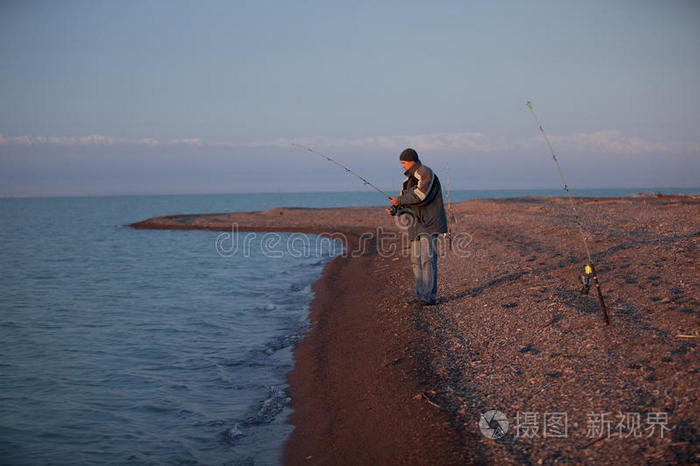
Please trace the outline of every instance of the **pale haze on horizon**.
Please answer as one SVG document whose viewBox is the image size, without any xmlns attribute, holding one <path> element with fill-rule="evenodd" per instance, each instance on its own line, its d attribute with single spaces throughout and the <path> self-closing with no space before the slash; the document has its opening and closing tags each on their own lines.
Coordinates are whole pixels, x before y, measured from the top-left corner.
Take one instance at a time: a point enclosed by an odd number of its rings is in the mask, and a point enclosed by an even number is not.
<svg viewBox="0 0 700 466">
<path fill-rule="evenodd" d="M 23 196 L 355 190 L 368 189 L 338 168 L 292 144 L 306 145 L 340 160 L 384 188 L 396 187 L 401 178 L 398 155 L 404 147 L 415 147 L 424 162 L 442 175 L 448 165 L 453 189 L 558 188 L 561 184 L 546 146 L 525 103 L 531 99 L 572 187 L 700 187 L 700 2 L 692 0 L 624 0 L 580 2 L 550 1 L 392 2 L 146 1 L 142 2 L 42 1 L 3 1 L 0 10 L 0 196 Z"/>
</svg>

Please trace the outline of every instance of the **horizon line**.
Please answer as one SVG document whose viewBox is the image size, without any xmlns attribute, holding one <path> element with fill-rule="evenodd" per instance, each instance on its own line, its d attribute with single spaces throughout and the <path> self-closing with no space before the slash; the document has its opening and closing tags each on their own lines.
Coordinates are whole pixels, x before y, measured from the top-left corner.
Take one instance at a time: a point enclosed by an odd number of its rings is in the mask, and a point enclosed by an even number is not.
<svg viewBox="0 0 700 466">
<path fill-rule="evenodd" d="M 0 195 L 0 199 L 38 199 L 71 198 L 110 197 L 147 197 L 170 196 L 210 196 L 233 195 L 284 195 L 307 194 L 342 194 L 374 193 L 369 190 L 335 190 L 305 191 L 258 191 L 252 192 L 248 191 L 232 192 L 201 192 L 147 193 L 114 193 L 92 194 L 65 194 L 43 195 Z M 667 194 L 677 194 L 672 192 L 664 193 L 660 190 L 696 190 L 700 195 L 700 186 L 622 186 L 618 187 L 569 187 L 569 191 L 588 191 L 639 190 L 638 194 L 652 194 L 656 193 Z M 488 188 L 484 189 L 464 188 L 451 189 L 451 193 L 458 192 L 511 192 L 534 191 L 561 191 L 565 196 L 565 191 L 562 187 L 554 188 L 529 187 L 525 188 Z"/>
</svg>

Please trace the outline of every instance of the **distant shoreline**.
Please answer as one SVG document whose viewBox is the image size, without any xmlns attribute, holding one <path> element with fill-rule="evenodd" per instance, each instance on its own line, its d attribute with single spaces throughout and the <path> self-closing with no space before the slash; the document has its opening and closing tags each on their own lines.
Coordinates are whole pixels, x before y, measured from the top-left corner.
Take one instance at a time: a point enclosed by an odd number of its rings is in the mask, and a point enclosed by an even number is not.
<svg viewBox="0 0 700 466">
<path fill-rule="evenodd" d="M 45 199 L 78 198 L 125 197 L 208 196 L 230 196 L 253 195 L 278 197 L 283 196 L 291 196 L 357 194 L 370 196 L 376 199 L 378 194 L 374 191 L 360 190 L 347 190 L 333 191 L 322 190 L 318 191 L 268 191 L 254 192 L 246 191 L 242 192 L 160 193 L 68 193 L 0 194 L 0 199 Z M 596 188 L 588 188 L 570 187 L 573 196 L 598 197 L 624 197 L 640 195 L 669 194 L 683 194 L 700 195 L 700 187 L 650 187 Z M 466 189 L 452 189 L 452 193 L 459 195 L 453 200 L 458 202 L 476 198 L 485 199 L 509 197 L 519 197 L 533 195 L 545 197 L 559 197 L 565 194 L 561 187 L 550 188 Z M 460 198 L 459 193 L 480 193 L 480 195 Z M 385 189 L 390 192 L 390 188 Z"/>
</svg>

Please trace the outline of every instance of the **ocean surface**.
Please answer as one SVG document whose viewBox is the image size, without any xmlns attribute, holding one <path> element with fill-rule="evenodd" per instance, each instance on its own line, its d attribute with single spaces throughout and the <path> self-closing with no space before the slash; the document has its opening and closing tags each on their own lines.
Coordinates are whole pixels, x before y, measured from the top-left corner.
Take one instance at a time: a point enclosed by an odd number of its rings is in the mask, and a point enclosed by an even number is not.
<svg viewBox="0 0 700 466">
<path fill-rule="evenodd" d="M 239 194 L 0 199 L 0 464 L 280 464 L 282 445 L 293 427 L 285 423 L 289 413 L 285 376 L 293 367 L 292 350 L 308 328 L 308 309 L 313 296 L 311 285 L 318 279 L 325 264 L 342 250 L 338 243 L 304 249 L 302 254 L 284 253 L 290 234 L 279 234 L 279 254 L 262 253 L 263 233 L 242 233 L 222 239 L 249 247 L 222 251 L 215 247 L 221 232 L 134 230 L 125 225 L 158 215 L 260 210 L 279 206 L 326 207 L 384 204 L 383 198 L 372 190 L 352 193 Z M 452 202 L 481 197 L 562 196 L 563 190 L 511 190 L 507 191 L 455 191 L 450 193 Z M 573 190 L 577 196 L 618 196 L 650 191 L 698 193 L 700 189 L 637 189 Z"/>
</svg>

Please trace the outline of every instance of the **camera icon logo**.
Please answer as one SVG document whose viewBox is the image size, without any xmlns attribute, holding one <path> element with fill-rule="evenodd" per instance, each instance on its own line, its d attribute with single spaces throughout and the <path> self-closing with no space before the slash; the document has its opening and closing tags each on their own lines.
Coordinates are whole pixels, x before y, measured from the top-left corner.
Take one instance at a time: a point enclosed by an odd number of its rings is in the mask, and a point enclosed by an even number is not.
<svg viewBox="0 0 700 466">
<path fill-rule="evenodd" d="M 505 436 L 509 426 L 509 423 L 506 416 L 502 412 L 495 410 L 490 410 L 481 415 L 479 422 L 479 429 L 484 436 L 490 439 L 497 440 Z"/>
</svg>

